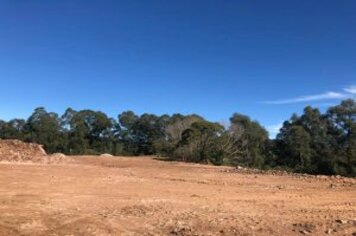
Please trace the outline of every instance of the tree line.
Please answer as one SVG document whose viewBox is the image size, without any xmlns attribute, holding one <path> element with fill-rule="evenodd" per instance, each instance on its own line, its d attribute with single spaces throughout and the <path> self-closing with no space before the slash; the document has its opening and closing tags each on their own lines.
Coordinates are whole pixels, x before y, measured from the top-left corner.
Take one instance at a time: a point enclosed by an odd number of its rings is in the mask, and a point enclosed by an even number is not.
<svg viewBox="0 0 356 236">
<path fill-rule="evenodd" d="M 350 99 L 342 101 L 339 105 L 331 107 L 323 114 L 316 108 L 306 107 L 301 116 L 293 114 L 289 120 L 285 121 L 276 139 L 269 139 L 267 131 L 257 121 L 251 120 L 248 116 L 236 113 L 231 116 L 229 126 L 225 127 L 219 123 L 211 122 L 198 115 L 186 115 L 178 114 L 157 116 L 153 114 L 146 114 L 138 115 L 131 111 L 125 111 L 118 115 L 116 119 L 109 117 L 104 112 L 89 110 L 82 110 L 78 111 L 68 108 L 61 117 L 56 113 L 47 111 L 42 107 L 36 108 L 28 119 L 14 119 L 7 122 L 0 120 L 0 139 L 15 139 L 42 144 L 48 153 L 60 152 L 69 155 L 77 155 L 109 153 L 115 155 L 158 155 L 176 160 L 221 165 L 238 165 L 263 169 L 276 168 L 299 172 L 315 174 L 337 174 L 349 176 L 356 176 L 356 104 L 354 100 Z"/>
</svg>

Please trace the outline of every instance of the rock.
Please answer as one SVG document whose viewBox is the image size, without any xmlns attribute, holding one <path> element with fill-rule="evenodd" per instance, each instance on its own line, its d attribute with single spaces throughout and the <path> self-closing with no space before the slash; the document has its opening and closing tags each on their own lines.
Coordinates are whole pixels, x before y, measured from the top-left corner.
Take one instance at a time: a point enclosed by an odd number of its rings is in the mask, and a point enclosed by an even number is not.
<svg viewBox="0 0 356 236">
<path fill-rule="evenodd" d="M 333 230 L 329 228 L 327 231 L 325 231 L 326 234 L 330 234 L 334 231 Z"/>
<path fill-rule="evenodd" d="M 345 220 L 340 219 L 336 220 L 337 223 L 342 224 L 347 224 L 348 222 L 348 220 Z"/>
<path fill-rule="evenodd" d="M 306 230 L 301 230 L 300 233 L 307 235 L 310 233 Z"/>
<path fill-rule="evenodd" d="M 276 188 L 280 189 L 278 190 L 285 189 L 285 186 L 281 185 L 277 185 Z"/>
</svg>

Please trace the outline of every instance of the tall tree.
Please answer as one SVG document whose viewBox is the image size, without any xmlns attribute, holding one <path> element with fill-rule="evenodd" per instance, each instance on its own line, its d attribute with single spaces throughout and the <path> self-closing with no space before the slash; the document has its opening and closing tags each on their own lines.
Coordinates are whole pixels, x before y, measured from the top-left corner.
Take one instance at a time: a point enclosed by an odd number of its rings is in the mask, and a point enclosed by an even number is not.
<svg viewBox="0 0 356 236">
<path fill-rule="evenodd" d="M 129 154 L 137 154 L 138 152 L 137 140 L 134 134 L 134 126 L 136 123 L 139 117 L 132 111 L 125 111 L 118 115 L 118 122 L 121 131 L 119 135 L 119 139 L 122 141 L 123 145 L 124 153 Z"/>
<path fill-rule="evenodd" d="M 292 127 L 291 128 L 286 138 L 286 144 L 289 148 L 289 158 L 291 163 L 295 169 L 303 171 L 307 170 L 310 166 L 311 162 L 311 152 L 310 143 L 311 139 L 309 134 L 303 127 L 296 125 Z"/>
<path fill-rule="evenodd" d="M 22 119 L 13 119 L 8 122 L 2 121 L 0 119 L 0 138 L 3 139 L 15 139 L 24 140 L 26 135 L 26 129 L 25 131 L 26 125 L 26 121 Z"/>
<path fill-rule="evenodd" d="M 268 134 L 266 130 L 257 122 L 252 120 L 247 116 L 236 113 L 230 118 L 231 125 L 229 131 L 234 138 L 236 144 L 240 150 L 238 154 L 235 159 L 237 163 L 245 164 L 249 166 L 260 167 L 264 164 L 264 148 L 265 144 L 268 139 Z"/>
<path fill-rule="evenodd" d="M 62 142 L 63 138 L 61 131 L 61 123 L 58 114 L 51 112 L 47 112 L 44 107 L 40 107 L 35 109 L 31 116 L 28 119 L 26 123 L 26 127 L 28 134 L 27 140 L 33 142 L 40 143 L 38 144 L 43 144 L 47 152 L 51 153 L 61 151 L 63 150 Z"/>
<path fill-rule="evenodd" d="M 190 128 L 187 129 L 183 132 L 182 137 L 180 144 L 180 149 L 178 149 L 178 155 L 181 155 L 182 159 L 185 160 L 197 162 L 219 162 L 221 157 L 217 151 L 216 145 L 220 136 L 224 133 L 224 127 L 219 124 L 206 121 L 197 121 L 192 124 Z"/>
<path fill-rule="evenodd" d="M 343 174 L 356 175 L 356 102 L 352 99 L 347 99 L 349 100 L 342 101 L 340 105 L 332 107 L 328 111 L 328 118 L 330 119 L 334 133 L 336 134 L 337 144 L 336 148 L 339 154 L 338 163 L 340 164 L 341 170 L 338 170 Z"/>
</svg>

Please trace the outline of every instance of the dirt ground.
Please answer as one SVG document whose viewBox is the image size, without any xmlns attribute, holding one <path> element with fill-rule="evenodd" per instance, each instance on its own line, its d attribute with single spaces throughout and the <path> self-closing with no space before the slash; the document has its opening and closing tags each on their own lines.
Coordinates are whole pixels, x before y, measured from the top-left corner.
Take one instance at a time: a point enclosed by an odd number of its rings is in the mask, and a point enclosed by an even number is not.
<svg viewBox="0 0 356 236">
<path fill-rule="evenodd" d="M 284 176 L 268 174 L 257 174 L 239 173 L 227 167 L 217 167 L 155 160 L 149 157 L 132 158 L 112 157 L 75 157 L 71 163 L 63 164 L 20 164 L 0 163 L 0 235 L 157 235 L 332 235 L 356 235 L 356 179 L 347 179 L 300 176 Z"/>
</svg>

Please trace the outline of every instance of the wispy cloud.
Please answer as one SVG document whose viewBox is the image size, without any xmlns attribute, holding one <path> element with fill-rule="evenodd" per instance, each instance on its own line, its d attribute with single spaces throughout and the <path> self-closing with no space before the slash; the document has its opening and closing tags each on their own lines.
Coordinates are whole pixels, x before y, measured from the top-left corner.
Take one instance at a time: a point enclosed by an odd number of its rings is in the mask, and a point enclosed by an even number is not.
<svg viewBox="0 0 356 236">
<path fill-rule="evenodd" d="M 343 93 L 331 92 L 326 92 L 326 93 L 311 95 L 302 96 L 294 98 L 288 99 L 277 100 L 271 101 L 265 101 L 262 103 L 271 104 L 286 104 L 304 102 L 315 101 L 333 99 L 342 99 L 347 97 L 347 95 Z"/>
<path fill-rule="evenodd" d="M 301 96 L 293 98 L 269 101 L 264 101 L 261 103 L 268 104 L 289 104 L 293 103 L 312 102 L 317 102 L 318 106 L 321 107 L 328 107 L 338 105 L 335 103 L 339 101 L 336 100 L 351 98 L 356 100 L 356 85 L 351 85 L 342 89 L 344 90 L 340 92 L 334 92 L 332 91 L 318 94 Z M 275 138 L 278 133 L 283 125 L 283 122 L 279 122 L 279 123 L 266 126 L 265 126 L 267 130 L 269 133 L 270 138 Z"/>
<path fill-rule="evenodd" d="M 351 85 L 349 86 L 344 88 L 342 92 L 337 92 L 331 91 L 323 93 L 311 95 L 306 95 L 293 98 L 284 99 L 268 101 L 264 101 L 261 103 L 268 104 L 277 104 L 275 105 L 284 104 L 299 103 L 306 102 L 321 101 L 330 100 L 334 100 L 350 98 L 355 98 L 356 96 L 356 85 Z"/>
<path fill-rule="evenodd" d="M 344 91 L 350 94 L 356 94 L 356 85 L 351 85 L 353 86 L 349 86 L 345 88 L 344 87 Z"/>
</svg>

